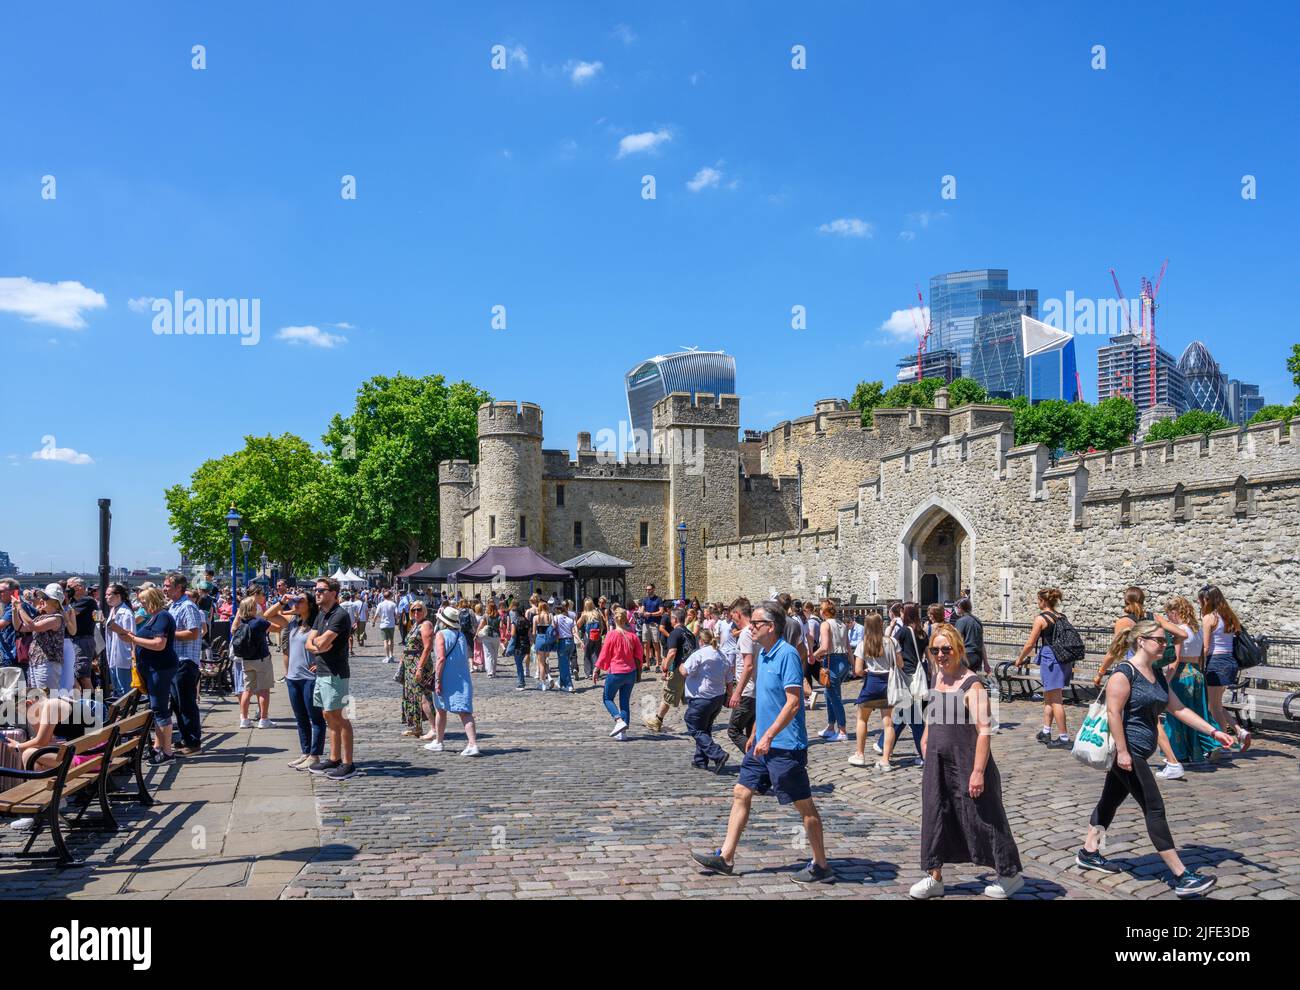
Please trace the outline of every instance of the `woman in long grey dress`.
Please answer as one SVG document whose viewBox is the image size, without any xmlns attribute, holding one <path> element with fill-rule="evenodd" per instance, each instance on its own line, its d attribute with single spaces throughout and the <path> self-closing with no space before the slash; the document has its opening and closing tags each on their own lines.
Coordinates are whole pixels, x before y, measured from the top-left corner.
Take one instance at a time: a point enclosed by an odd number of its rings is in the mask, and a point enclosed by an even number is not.
<svg viewBox="0 0 1300 990">
<path fill-rule="evenodd" d="M 935 625 L 927 647 L 938 676 L 929 694 L 922 745 L 924 760 L 922 808 L 921 866 L 929 874 L 910 889 L 911 898 L 927 899 L 945 896 L 942 871 L 944 864 L 969 863 L 995 869 L 998 877 L 983 890 L 987 897 L 1005 899 L 1023 888 L 1022 866 L 1002 803 L 1000 777 L 992 755 L 988 696 L 978 676 L 964 666 L 964 637 L 949 623 Z"/>
</svg>

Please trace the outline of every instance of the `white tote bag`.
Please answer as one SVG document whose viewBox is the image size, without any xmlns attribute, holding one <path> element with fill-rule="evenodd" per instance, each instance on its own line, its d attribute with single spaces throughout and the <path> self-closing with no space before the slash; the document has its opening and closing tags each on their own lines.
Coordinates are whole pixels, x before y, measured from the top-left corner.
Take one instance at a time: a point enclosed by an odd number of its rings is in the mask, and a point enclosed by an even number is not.
<svg viewBox="0 0 1300 990">
<path fill-rule="evenodd" d="M 1087 715 L 1076 735 L 1071 754 L 1084 765 L 1108 771 L 1114 763 L 1115 755 L 1115 744 L 1109 730 L 1109 722 L 1104 695 L 1091 704 Z"/>
<path fill-rule="evenodd" d="M 900 707 L 909 708 L 912 704 L 912 697 L 903 670 L 892 663 L 889 669 L 887 691 L 887 700 L 892 709 L 896 709 Z"/>
</svg>

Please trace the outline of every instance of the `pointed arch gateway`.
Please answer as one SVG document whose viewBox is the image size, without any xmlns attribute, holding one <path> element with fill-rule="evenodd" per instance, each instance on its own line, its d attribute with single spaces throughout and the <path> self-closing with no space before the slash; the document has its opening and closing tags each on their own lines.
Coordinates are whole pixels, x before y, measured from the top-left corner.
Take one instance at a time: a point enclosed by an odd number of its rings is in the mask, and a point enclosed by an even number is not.
<svg viewBox="0 0 1300 990">
<path fill-rule="evenodd" d="M 957 600 L 963 588 L 975 588 L 976 564 L 976 533 L 965 514 L 954 504 L 941 495 L 931 495 L 913 511 L 901 531 L 898 544 L 899 566 L 899 598 L 917 601 L 921 606 Z"/>
</svg>

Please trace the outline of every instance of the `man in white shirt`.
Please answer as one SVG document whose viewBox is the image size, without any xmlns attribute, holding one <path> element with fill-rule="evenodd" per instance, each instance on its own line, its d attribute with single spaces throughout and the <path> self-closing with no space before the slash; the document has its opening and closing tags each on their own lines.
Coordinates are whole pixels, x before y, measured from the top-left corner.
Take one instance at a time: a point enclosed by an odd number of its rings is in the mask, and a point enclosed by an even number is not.
<svg viewBox="0 0 1300 990">
<path fill-rule="evenodd" d="M 383 639 L 385 651 L 384 663 L 391 663 L 395 662 L 393 654 L 394 639 L 398 615 L 398 606 L 393 602 L 392 590 L 387 590 L 375 610 L 377 622 Z"/>
<path fill-rule="evenodd" d="M 729 615 L 736 628 L 734 660 L 734 686 L 730 699 L 731 714 L 727 732 L 730 740 L 740 753 L 744 754 L 749 737 L 755 722 L 755 699 L 756 657 L 760 650 L 750 625 L 751 603 L 747 598 L 742 597 L 735 600 L 729 608 Z"/>
</svg>

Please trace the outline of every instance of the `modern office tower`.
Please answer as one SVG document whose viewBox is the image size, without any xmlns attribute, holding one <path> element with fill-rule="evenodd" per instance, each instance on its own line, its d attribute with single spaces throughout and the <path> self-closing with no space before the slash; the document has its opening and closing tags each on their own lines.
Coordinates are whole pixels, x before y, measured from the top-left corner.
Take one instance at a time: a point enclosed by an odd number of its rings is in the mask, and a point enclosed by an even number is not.
<svg viewBox="0 0 1300 990">
<path fill-rule="evenodd" d="M 1022 339 L 1021 344 L 1024 356 L 1025 395 L 1032 404 L 1051 399 L 1069 401 L 1081 401 L 1073 335 L 1026 316 L 1021 316 Z"/>
<path fill-rule="evenodd" d="M 1131 399 L 1140 413 L 1151 405 L 1151 386 L 1150 349 L 1138 333 L 1125 333 L 1110 338 L 1110 344 L 1098 350 L 1098 400 L 1118 395 Z M 1186 380 L 1178 368 L 1176 360 L 1165 349 L 1156 347 L 1156 405 L 1171 407 L 1178 416 L 1189 409 L 1188 388 Z"/>
<path fill-rule="evenodd" d="M 976 335 L 972 355 L 971 377 L 981 383 L 992 398 L 1028 397 L 1032 404 L 1049 399 L 1072 401 L 1081 400 L 1073 335 L 1023 314 L 1008 311 L 979 317 L 976 321 Z"/>
<path fill-rule="evenodd" d="M 0 551 L 0 576 L 7 576 L 16 575 L 18 571 L 17 567 L 13 564 L 8 553 L 4 551 Z"/>
<path fill-rule="evenodd" d="M 1187 381 L 1189 407 L 1220 415 L 1231 422 L 1236 422 L 1236 410 L 1228 396 L 1228 380 L 1206 346 L 1199 341 L 1194 341 L 1187 346 L 1178 362 L 1178 369 Z"/>
<path fill-rule="evenodd" d="M 672 392 L 682 391 L 691 393 L 734 394 L 736 387 L 735 358 L 721 351 L 685 350 L 671 354 L 655 356 L 640 363 L 625 375 L 629 417 L 636 451 L 651 450 L 652 424 L 652 410 L 656 402 Z"/>
<path fill-rule="evenodd" d="M 922 360 L 922 378 L 942 378 L 946 385 L 962 375 L 962 366 L 960 358 L 956 351 L 949 349 L 939 349 L 929 348 L 925 353 Z M 897 381 L 901 383 L 916 381 L 916 354 L 913 352 L 900 358 L 897 364 L 898 370 Z"/>
<path fill-rule="evenodd" d="M 1013 310 L 1033 317 L 1037 316 L 1038 293 L 1036 289 L 1016 290 L 1008 288 L 1008 271 L 1004 269 L 982 269 L 956 272 L 933 276 L 930 281 L 930 315 L 932 331 L 929 346 L 935 350 L 951 349 L 958 353 L 961 366 L 968 369 L 972 367 L 972 358 L 976 318 L 1006 310 Z"/>
<path fill-rule="evenodd" d="M 1229 379 L 1226 388 L 1228 408 L 1232 411 L 1231 419 L 1234 423 L 1245 424 L 1266 404 L 1266 400 L 1260 394 L 1258 385 L 1246 383 L 1237 379 Z"/>
</svg>

